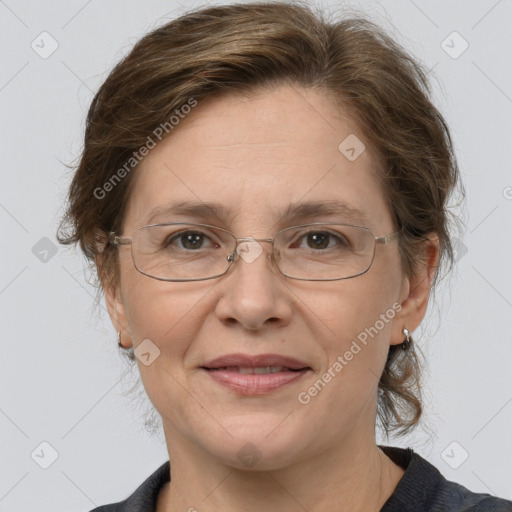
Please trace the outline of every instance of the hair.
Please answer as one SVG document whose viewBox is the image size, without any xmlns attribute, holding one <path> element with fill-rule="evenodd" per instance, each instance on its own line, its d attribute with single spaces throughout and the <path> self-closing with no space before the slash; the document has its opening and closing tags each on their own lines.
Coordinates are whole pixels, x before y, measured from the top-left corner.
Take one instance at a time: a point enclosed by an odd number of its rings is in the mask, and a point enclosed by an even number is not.
<svg viewBox="0 0 512 512">
<path fill-rule="evenodd" d="M 98 289 L 119 284 L 118 249 L 105 241 L 109 231 L 122 232 L 124 216 L 138 162 L 144 148 L 165 128 L 165 136 L 172 136 L 173 123 L 169 121 L 189 105 L 217 95 L 247 93 L 287 84 L 321 91 L 354 119 L 369 144 L 384 164 L 379 176 L 395 226 L 400 231 L 398 244 L 403 273 L 410 277 L 424 260 L 425 243 L 429 235 L 437 235 L 441 257 L 432 282 L 436 284 L 440 267 L 454 264 L 454 251 L 450 238 L 450 214 L 448 200 L 458 183 L 464 196 L 450 134 L 444 119 L 429 99 L 431 92 L 426 70 L 379 26 L 360 15 L 329 22 L 323 12 L 316 13 L 304 3 L 275 1 L 210 7 L 190 12 L 153 30 L 137 42 L 129 53 L 115 66 L 94 97 L 87 115 L 83 150 L 69 189 L 67 208 L 59 226 L 57 238 L 61 244 L 78 244 L 96 272 Z M 392 345 L 379 384 L 377 418 L 386 433 L 405 434 L 417 424 L 422 412 L 419 359 L 413 345 L 406 352 L 399 346 Z"/>
</svg>

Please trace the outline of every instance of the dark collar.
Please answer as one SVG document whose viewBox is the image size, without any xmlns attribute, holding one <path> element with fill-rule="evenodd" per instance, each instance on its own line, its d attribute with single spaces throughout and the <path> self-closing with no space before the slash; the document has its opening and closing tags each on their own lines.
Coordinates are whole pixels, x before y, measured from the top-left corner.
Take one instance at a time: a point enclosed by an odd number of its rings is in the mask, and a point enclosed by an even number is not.
<svg viewBox="0 0 512 512">
<path fill-rule="evenodd" d="M 446 480 L 436 467 L 409 448 L 405 449 L 385 446 L 380 446 L 383 452 L 406 471 L 392 494 L 379 512 L 512 512 L 512 502 L 493 497 L 488 494 L 480 494 L 474 493 L 457 483 Z"/>
</svg>

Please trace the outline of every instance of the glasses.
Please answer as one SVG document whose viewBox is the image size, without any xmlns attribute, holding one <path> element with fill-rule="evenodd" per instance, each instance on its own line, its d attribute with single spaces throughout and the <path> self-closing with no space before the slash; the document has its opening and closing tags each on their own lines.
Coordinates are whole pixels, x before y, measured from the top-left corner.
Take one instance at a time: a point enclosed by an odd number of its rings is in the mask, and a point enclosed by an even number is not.
<svg viewBox="0 0 512 512">
<path fill-rule="evenodd" d="M 164 281 L 197 281 L 218 278 L 225 274 L 240 257 L 248 263 L 255 261 L 264 251 L 259 242 L 271 243 L 273 248 L 272 257 L 276 268 L 285 276 L 292 279 L 314 281 L 329 281 L 347 279 L 366 273 L 373 263 L 377 243 L 387 245 L 397 238 L 398 232 L 376 238 L 368 228 L 353 225 L 316 223 L 289 227 L 277 232 L 273 239 L 238 238 L 232 233 L 219 227 L 205 224 L 183 223 L 150 224 L 139 228 L 130 237 L 121 237 L 110 231 L 107 242 L 117 245 L 131 245 L 131 252 L 134 265 L 139 272 L 149 277 Z"/>
</svg>

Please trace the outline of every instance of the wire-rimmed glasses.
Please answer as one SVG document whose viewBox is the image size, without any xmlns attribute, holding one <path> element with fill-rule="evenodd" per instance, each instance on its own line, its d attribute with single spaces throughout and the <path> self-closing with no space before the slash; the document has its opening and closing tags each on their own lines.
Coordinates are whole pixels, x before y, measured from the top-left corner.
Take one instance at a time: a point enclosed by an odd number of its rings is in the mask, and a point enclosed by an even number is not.
<svg viewBox="0 0 512 512">
<path fill-rule="evenodd" d="M 137 229 L 131 237 L 122 237 L 113 232 L 109 233 L 108 242 L 117 245 L 131 245 L 131 252 L 134 265 L 139 272 L 149 277 L 164 281 L 197 281 L 217 278 L 226 274 L 236 261 L 241 258 L 251 264 L 265 251 L 259 242 L 271 243 L 273 248 L 272 257 L 276 268 L 285 276 L 292 279 L 316 281 L 327 281 L 347 279 L 366 273 L 372 265 L 375 256 L 376 244 L 388 244 L 397 238 L 399 232 L 377 237 L 367 227 L 337 223 L 314 223 L 288 227 L 276 233 L 273 239 L 265 238 L 238 238 L 232 233 L 220 227 L 206 224 L 173 222 L 147 225 Z"/>
</svg>

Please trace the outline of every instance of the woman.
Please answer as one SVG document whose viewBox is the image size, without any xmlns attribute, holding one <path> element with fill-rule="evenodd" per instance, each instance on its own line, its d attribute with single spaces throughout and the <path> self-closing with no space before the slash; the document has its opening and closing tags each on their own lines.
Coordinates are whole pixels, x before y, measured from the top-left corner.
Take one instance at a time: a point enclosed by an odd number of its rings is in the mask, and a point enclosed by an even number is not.
<svg viewBox="0 0 512 512">
<path fill-rule="evenodd" d="M 66 221 L 73 229 L 60 242 L 78 244 L 95 265 L 119 344 L 137 363 L 146 392 L 161 417 L 170 459 L 124 501 L 95 509 L 107 511 L 328 510 L 373 511 L 510 511 L 512 502 L 473 492 L 446 479 L 415 451 L 376 445 L 376 421 L 387 432 L 408 433 L 420 419 L 419 371 L 412 334 L 420 324 L 442 265 L 454 262 L 446 205 L 460 178 L 446 123 L 428 98 L 427 81 L 421 67 L 376 26 L 359 18 L 329 23 L 302 5 L 273 2 L 208 8 L 188 14 L 146 35 L 111 73 L 94 98 L 88 114 L 84 150 L 70 189 Z"/>
</svg>

